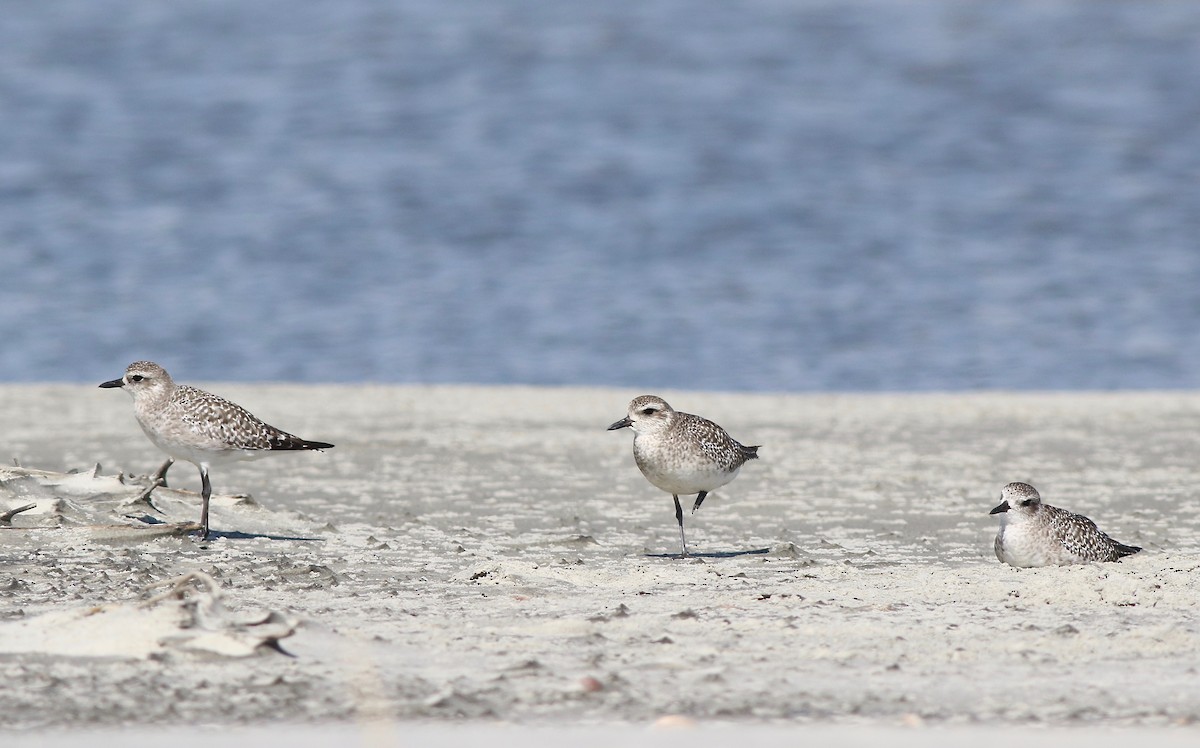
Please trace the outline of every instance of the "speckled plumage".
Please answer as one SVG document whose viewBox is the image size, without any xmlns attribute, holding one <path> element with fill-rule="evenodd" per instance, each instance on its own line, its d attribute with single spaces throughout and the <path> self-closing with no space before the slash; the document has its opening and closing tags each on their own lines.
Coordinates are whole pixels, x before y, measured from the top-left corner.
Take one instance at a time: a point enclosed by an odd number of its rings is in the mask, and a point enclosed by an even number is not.
<svg viewBox="0 0 1200 748">
<path fill-rule="evenodd" d="M 277 449 L 305 449 L 307 442 L 262 421 L 237 404 L 209 392 L 187 385 L 176 385 L 168 395 L 137 400 L 135 406 L 137 420 L 149 437 L 165 451 L 173 455 L 186 450 L 211 452 L 210 460 L 219 461 L 225 452 L 250 454 L 228 454 L 229 459 L 252 459 Z"/>
<path fill-rule="evenodd" d="M 693 512 L 703 503 L 707 493 L 731 482 L 746 461 L 757 458 L 758 446 L 745 446 L 734 439 L 721 427 L 708 419 L 675 410 L 661 398 L 653 395 L 642 395 L 630 402 L 627 417 L 609 426 L 609 430 L 632 427 L 635 432 L 633 450 L 636 464 L 649 482 L 673 495 L 680 532 L 682 556 L 688 556 L 679 495 L 697 494 Z"/>
<path fill-rule="evenodd" d="M 208 535 L 208 504 L 211 491 L 208 474 L 211 465 L 235 461 L 256 459 L 280 450 L 316 450 L 334 447 L 328 443 L 307 441 L 265 423 L 235 403 L 203 390 L 186 385 L 177 385 L 161 366 L 148 360 L 131 363 L 122 378 L 102 383 L 101 388 L 121 387 L 134 398 L 135 416 L 146 436 L 173 459 L 182 459 L 193 463 L 200 469 L 203 488 L 202 533 Z"/>
<path fill-rule="evenodd" d="M 1098 529 L 1093 521 L 1082 515 L 1042 503 L 1040 495 L 1034 487 L 1024 483 L 1010 483 L 1002 490 L 1002 502 L 990 512 L 1002 515 L 1000 527 L 994 543 L 994 550 L 999 561 L 1018 567 L 1033 567 L 1119 561 L 1122 557 L 1139 552 L 1141 548 L 1120 543 Z"/>
</svg>

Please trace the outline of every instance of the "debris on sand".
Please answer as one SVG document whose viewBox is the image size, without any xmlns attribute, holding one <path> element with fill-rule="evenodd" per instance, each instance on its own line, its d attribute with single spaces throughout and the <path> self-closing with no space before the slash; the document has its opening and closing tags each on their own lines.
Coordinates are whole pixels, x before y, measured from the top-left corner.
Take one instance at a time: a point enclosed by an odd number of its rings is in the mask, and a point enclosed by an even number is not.
<svg viewBox="0 0 1200 748">
<path fill-rule="evenodd" d="M 273 611 L 249 621 L 236 620 L 223 604 L 220 587 L 208 574 L 196 571 L 146 587 L 144 591 L 164 590 L 144 600 L 79 607 L 53 611 L 27 619 L 0 624 L 0 652 L 14 654 L 35 654 L 93 658 L 149 659 L 170 652 L 202 653 L 227 657 L 245 657 L 267 650 L 282 651 L 278 641 L 293 634 L 296 623 Z"/>
<path fill-rule="evenodd" d="M 200 498 L 195 492 L 164 486 L 152 476 L 104 475 L 99 463 L 90 469 L 63 473 L 16 466 L 0 466 L 0 532 L 35 532 L 70 528 L 91 540 L 107 542 L 137 541 L 199 532 L 200 526 L 195 520 Z M 236 536 L 311 536 L 317 529 L 315 524 L 292 513 L 265 510 L 248 495 L 212 495 L 213 535 L 220 536 L 222 527 L 237 527 Z"/>
</svg>

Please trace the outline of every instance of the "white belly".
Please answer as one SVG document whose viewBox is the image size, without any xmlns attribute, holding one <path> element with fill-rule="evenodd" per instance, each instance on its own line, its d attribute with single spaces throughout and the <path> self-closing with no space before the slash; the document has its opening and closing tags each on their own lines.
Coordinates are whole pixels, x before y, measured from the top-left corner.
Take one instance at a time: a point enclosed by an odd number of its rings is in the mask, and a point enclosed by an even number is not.
<svg viewBox="0 0 1200 748">
<path fill-rule="evenodd" d="M 189 462 L 195 465 L 205 467 L 233 462 L 260 459 L 273 451 L 271 450 L 220 449 L 207 448 L 181 439 L 172 438 L 143 426 L 143 430 L 149 439 L 160 449 L 175 459 Z"/>
<path fill-rule="evenodd" d="M 999 555 L 1004 562 L 1016 567 L 1027 568 L 1079 563 L 1083 561 L 1067 551 L 1059 541 L 1051 535 L 1029 523 L 1003 523 L 999 536 Z"/>
<path fill-rule="evenodd" d="M 687 495 L 713 491 L 731 482 L 737 475 L 740 469 L 729 472 L 707 469 L 698 469 L 682 466 L 668 470 L 658 469 L 652 465 L 639 463 L 639 467 L 649 482 L 664 491 L 678 495 Z"/>
</svg>

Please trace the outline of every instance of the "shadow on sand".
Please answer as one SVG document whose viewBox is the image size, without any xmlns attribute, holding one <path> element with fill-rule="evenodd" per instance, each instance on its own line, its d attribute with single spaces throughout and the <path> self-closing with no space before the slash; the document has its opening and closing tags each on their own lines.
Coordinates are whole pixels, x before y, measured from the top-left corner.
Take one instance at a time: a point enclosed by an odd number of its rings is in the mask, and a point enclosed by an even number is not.
<svg viewBox="0 0 1200 748">
<path fill-rule="evenodd" d="M 325 538 L 266 534 L 262 533 L 252 533 L 237 531 L 219 531 L 210 529 L 207 539 L 196 538 L 198 542 L 204 543 L 219 539 L 236 540 L 263 539 L 277 541 L 293 541 L 324 542 Z"/>
<path fill-rule="evenodd" d="M 749 555 L 757 555 L 769 553 L 770 548 L 762 548 L 758 549 L 710 552 L 706 553 L 689 553 L 686 557 L 681 554 L 669 553 L 649 553 L 645 554 L 646 557 L 655 558 L 670 558 L 674 559 L 689 558 L 711 558 L 715 559 L 728 558 L 732 558 Z"/>
</svg>

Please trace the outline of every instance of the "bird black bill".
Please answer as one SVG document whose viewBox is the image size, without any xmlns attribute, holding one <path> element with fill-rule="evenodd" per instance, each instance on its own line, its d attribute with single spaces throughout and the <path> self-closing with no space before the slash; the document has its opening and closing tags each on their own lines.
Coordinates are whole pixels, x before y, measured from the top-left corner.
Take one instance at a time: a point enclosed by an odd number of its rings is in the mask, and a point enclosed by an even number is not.
<svg viewBox="0 0 1200 748">
<path fill-rule="evenodd" d="M 116 379 L 108 381 L 99 384 L 99 388 L 112 388 L 123 387 L 124 383 L 123 379 Z"/>
<path fill-rule="evenodd" d="M 1003 513 L 1009 511 L 1010 506 L 1007 500 L 992 509 L 988 514 L 994 514 Z"/>
<path fill-rule="evenodd" d="M 631 426 L 632 422 L 628 416 L 610 425 L 606 430 L 615 430 Z"/>
</svg>

